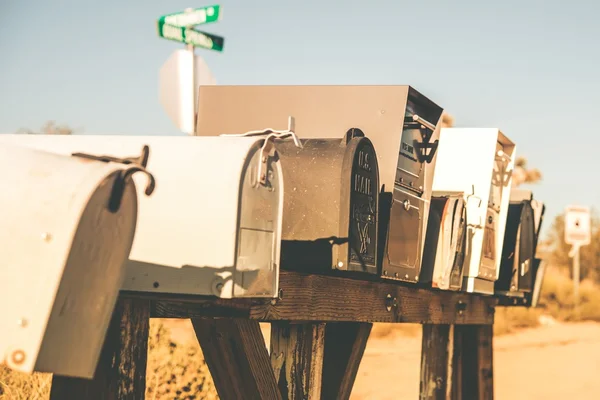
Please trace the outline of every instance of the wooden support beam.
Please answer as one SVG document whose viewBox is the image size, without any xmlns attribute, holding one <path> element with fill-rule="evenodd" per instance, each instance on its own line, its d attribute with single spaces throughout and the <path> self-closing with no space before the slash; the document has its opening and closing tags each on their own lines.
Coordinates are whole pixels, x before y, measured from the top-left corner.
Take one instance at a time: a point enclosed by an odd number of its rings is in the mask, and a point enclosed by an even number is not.
<svg viewBox="0 0 600 400">
<path fill-rule="evenodd" d="M 359 280 L 347 278 L 304 274 L 290 271 L 280 271 L 280 286 L 283 297 L 276 301 L 269 299 L 217 299 L 198 296 L 164 295 L 153 294 L 152 298 L 156 300 L 152 316 L 163 318 L 183 318 L 207 316 L 246 318 L 267 322 L 280 321 L 367 322 L 403 322 L 429 324 L 493 324 L 493 309 L 498 299 L 488 296 L 448 291 L 419 289 L 414 286 L 392 281 L 376 280 Z M 144 296 L 144 294 L 128 292 L 133 296 Z"/>
<path fill-rule="evenodd" d="M 211 319 L 193 318 L 192 323 L 220 398 L 224 400 L 265 399 L 281 399 L 267 349 L 258 322 L 244 319 Z"/>
<path fill-rule="evenodd" d="M 271 362 L 283 400 L 319 400 L 321 396 L 321 391 L 325 330 L 325 323 L 304 323 L 300 324 L 284 322 L 279 322 L 271 324 Z"/>
<path fill-rule="evenodd" d="M 101 400 L 140 400 L 145 398 L 146 370 L 150 313 L 150 306 L 149 301 L 140 299 L 126 299 L 120 298 L 116 305 L 103 347 L 93 380 L 69 377 L 53 376 L 50 398 L 52 400 L 72 399 Z"/>
<path fill-rule="evenodd" d="M 452 372 L 452 400 L 468 399 L 493 400 L 494 396 L 493 373 L 493 326 L 483 325 L 454 326 L 454 350 Z"/>
<path fill-rule="evenodd" d="M 450 325 L 437 325 L 423 324 L 422 339 L 421 368 L 420 379 L 420 400 L 443 400 L 447 398 L 449 353 L 449 339 Z"/>
<path fill-rule="evenodd" d="M 326 323 L 325 336 L 325 342 L 321 399 L 324 400 L 334 399 L 339 400 L 345 400 L 349 399 L 366 346 L 372 327 L 372 323 L 340 322 Z"/>
</svg>

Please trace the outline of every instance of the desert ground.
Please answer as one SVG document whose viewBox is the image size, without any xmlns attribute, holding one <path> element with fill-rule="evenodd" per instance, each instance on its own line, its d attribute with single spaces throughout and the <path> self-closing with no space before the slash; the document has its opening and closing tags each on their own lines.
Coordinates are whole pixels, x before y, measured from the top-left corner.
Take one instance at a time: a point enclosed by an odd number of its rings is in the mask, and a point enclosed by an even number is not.
<svg viewBox="0 0 600 400">
<path fill-rule="evenodd" d="M 494 337 L 495 400 L 561 400 L 568 399 L 587 400 L 598 399 L 600 391 L 600 323 L 589 322 L 573 323 L 556 323 Z M 419 330 L 415 329 L 382 337 L 374 337 L 369 340 L 350 400 L 381 400 L 418 399 L 421 335 Z M 193 333 L 188 327 L 187 322 L 181 321 L 170 329 L 175 340 L 194 340 Z M 268 343 L 268 324 L 262 329 Z"/>
<path fill-rule="evenodd" d="M 579 400 L 596 399 L 600 398 L 600 323 L 572 323 L 541 327 L 523 330 L 516 333 L 495 337 L 494 345 L 495 400 L 552 400 L 575 399 Z M 370 340 L 367 346 L 351 398 L 353 400 L 368 400 L 417 399 L 419 387 L 420 343 L 420 334 L 413 337 L 398 336 Z"/>
</svg>

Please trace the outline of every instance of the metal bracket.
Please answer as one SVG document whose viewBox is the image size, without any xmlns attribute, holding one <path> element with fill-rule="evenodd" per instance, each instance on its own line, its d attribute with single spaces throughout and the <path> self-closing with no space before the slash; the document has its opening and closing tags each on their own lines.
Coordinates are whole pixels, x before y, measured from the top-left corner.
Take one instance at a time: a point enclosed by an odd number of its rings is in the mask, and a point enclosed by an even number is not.
<svg viewBox="0 0 600 400">
<path fill-rule="evenodd" d="M 141 172 L 147 175 L 149 180 L 144 193 L 149 196 L 153 193 L 156 185 L 154 176 L 146 170 L 149 157 L 149 145 L 144 145 L 140 156 L 134 157 L 120 158 L 106 155 L 98 156 L 85 153 L 72 153 L 72 156 L 108 163 L 113 162 L 132 166 L 119 172 L 113 185 L 107 208 L 111 213 L 115 213 L 119 211 L 125 188 L 127 183 L 135 172 Z"/>
</svg>

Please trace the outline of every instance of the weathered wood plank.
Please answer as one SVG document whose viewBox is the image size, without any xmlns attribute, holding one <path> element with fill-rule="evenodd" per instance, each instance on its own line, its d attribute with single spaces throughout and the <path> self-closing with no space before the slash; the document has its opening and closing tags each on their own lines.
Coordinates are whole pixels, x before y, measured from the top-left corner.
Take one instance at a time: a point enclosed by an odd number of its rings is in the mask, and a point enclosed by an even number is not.
<svg viewBox="0 0 600 400">
<path fill-rule="evenodd" d="M 216 316 L 246 318 L 262 321 L 294 321 L 400 322 L 435 324 L 493 324 L 493 309 L 497 301 L 494 297 L 446 291 L 421 289 L 397 282 L 383 281 L 366 281 L 328 276 L 311 275 L 281 270 L 280 279 L 280 286 L 283 296 L 275 302 L 267 299 L 259 300 L 238 299 L 232 300 L 217 299 L 197 296 L 182 296 L 168 295 L 158 296 L 153 311 L 153 316 L 168 318 L 185 318 L 199 316 Z M 140 294 L 127 293 L 136 296 Z"/>
<path fill-rule="evenodd" d="M 220 398 L 224 400 L 244 399 L 281 399 L 277 384 L 268 353 L 258 322 L 244 319 L 221 319 L 193 318 L 192 323 Z"/>
<path fill-rule="evenodd" d="M 126 299 L 120 298 L 116 305 L 103 347 L 93 380 L 69 377 L 53 376 L 50 398 L 52 400 L 64 399 L 109 400 L 115 399 L 122 400 L 130 400 L 145 399 L 146 368 L 150 313 L 150 302 L 142 299 Z"/>
<path fill-rule="evenodd" d="M 341 322 L 326 323 L 322 387 L 321 400 L 327 400 L 331 399 L 344 400 L 349 399 L 366 346 L 372 327 L 371 323 Z"/>
<path fill-rule="evenodd" d="M 325 329 L 325 323 L 313 323 L 297 324 L 285 322 L 277 322 L 271 324 L 271 362 L 283 400 L 317 400 L 321 398 L 321 391 Z"/>
<path fill-rule="evenodd" d="M 420 400 L 442 400 L 446 399 L 448 382 L 449 344 L 449 339 L 450 325 L 437 325 L 423 324 L 422 341 L 421 366 L 420 379 Z"/>
<path fill-rule="evenodd" d="M 483 325 L 465 325 L 463 326 L 455 326 L 454 341 L 454 352 L 452 388 L 452 400 L 467 399 L 493 400 L 494 396 L 493 373 L 493 326 Z"/>
</svg>

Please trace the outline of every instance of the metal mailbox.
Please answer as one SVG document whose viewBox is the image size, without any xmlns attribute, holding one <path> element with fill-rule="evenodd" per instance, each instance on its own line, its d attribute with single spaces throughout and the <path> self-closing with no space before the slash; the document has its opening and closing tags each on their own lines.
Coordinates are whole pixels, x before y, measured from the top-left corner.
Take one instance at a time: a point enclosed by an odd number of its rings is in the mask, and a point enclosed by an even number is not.
<svg viewBox="0 0 600 400">
<path fill-rule="evenodd" d="M 380 176 L 378 256 L 379 267 L 383 277 L 413 282 L 418 281 L 428 216 L 432 180 L 442 109 L 410 86 L 232 86 L 201 86 L 202 95 L 199 99 L 196 134 L 200 136 L 211 136 L 262 129 L 267 126 L 284 124 L 289 115 L 296 117 L 296 132 L 303 138 L 337 138 L 352 129 L 359 129 L 372 141 L 377 155 Z"/>
<path fill-rule="evenodd" d="M 444 290 L 460 290 L 462 287 L 466 245 L 467 241 L 466 230 L 467 217 L 464 196 L 464 192 L 433 192 L 430 205 L 425 247 L 420 279 L 420 283 Z"/>
<path fill-rule="evenodd" d="M 223 137 L 205 138 L 181 136 L 107 136 L 1 135 L 0 142 L 9 141 L 62 153 L 81 152 L 106 153 L 127 156 L 144 144 L 151 146 L 153 153 L 148 166 L 160 183 L 151 197 L 141 199 L 138 225 L 122 290 L 134 291 L 204 295 L 213 295 L 223 298 L 246 297 L 276 297 L 278 289 L 278 278 L 283 197 L 283 180 L 277 152 L 272 146 L 272 138 L 249 137 L 243 138 Z"/>
<path fill-rule="evenodd" d="M 465 256 L 465 268 L 462 287 L 463 291 L 494 294 L 494 282 L 498 279 L 511 186 L 516 148 L 515 144 L 497 129 L 485 128 L 442 128 L 440 136 L 433 186 L 433 191 L 464 191 L 467 211 L 467 248 Z"/>
<path fill-rule="evenodd" d="M 544 208 L 543 204 L 535 201 L 532 192 L 528 190 L 512 189 L 511 194 L 502 253 L 502 258 L 499 278 L 495 285 L 496 294 L 514 297 L 525 297 L 526 293 L 532 292 L 537 281 L 536 277 L 540 262 L 536 257 L 537 242 Z"/>
<path fill-rule="evenodd" d="M 286 269 L 315 272 L 327 272 L 333 269 L 358 272 L 377 273 L 377 219 L 379 174 L 376 153 L 370 140 L 359 130 L 350 130 L 342 139 L 301 139 L 301 147 L 289 140 L 276 142 L 275 146 L 279 154 L 285 181 L 281 260 L 281 267 Z"/>
<path fill-rule="evenodd" d="M 124 262 L 129 255 L 133 242 L 138 212 L 138 197 L 132 177 L 138 171 L 145 171 L 143 164 L 95 161 L 82 156 L 64 156 L 6 143 L 0 142 L 0 242 L 2 246 L 0 262 L 0 291 L 3 297 L 0 324 L 0 358 L 15 370 L 30 373 L 34 371 L 50 372 L 61 375 L 89 378 L 93 376 L 119 291 L 125 275 Z M 148 173 L 151 179 L 146 194 L 151 194 L 154 180 Z M 140 152 L 141 144 L 134 149 Z"/>
<path fill-rule="evenodd" d="M 524 196 L 522 192 L 512 190 L 507 217 L 504 241 L 502 251 L 502 257 L 499 277 L 495 284 L 495 290 L 497 294 L 522 297 L 524 292 L 532 291 L 533 284 L 533 259 L 535 255 L 535 225 L 533 208 L 531 206 L 531 192 Z"/>
</svg>

